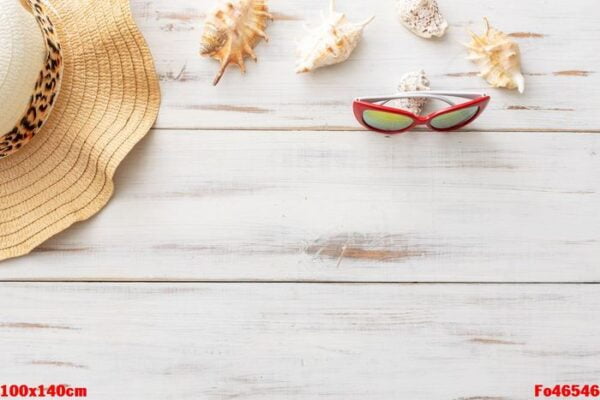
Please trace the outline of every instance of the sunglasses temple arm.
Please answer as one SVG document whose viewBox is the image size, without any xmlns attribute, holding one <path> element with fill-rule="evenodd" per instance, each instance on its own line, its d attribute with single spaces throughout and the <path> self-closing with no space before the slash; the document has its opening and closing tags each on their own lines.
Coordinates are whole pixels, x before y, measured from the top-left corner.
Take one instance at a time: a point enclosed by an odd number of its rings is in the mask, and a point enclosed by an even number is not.
<svg viewBox="0 0 600 400">
<path fill-rule="evenodd" d="M 366 97 L 358 98 L 359 101 L 374 102 L 386 102 L 397 99 L 410 98 L 431 98 L 443 101 L 452 106 L 456 104 L 452 100 L 448 99 L 448 96 L 453 97 L 458 97 L 470 99 L 476 99 L 486 95 L 485 94 L 477 93 L 442 91 L 425 91 L 421 92 L 407 92 L 389 96 L 384 96 Z"/>
<path fill-rule="evenodd" d="M 476 99 L 487 95 L 486 94 L 469 92 L 463 92 L 441 91 L 427 91 L 427 93 L 434 95 L 445 96 L 458 97 L 470 99 Z M 416 92 L 412 92 L 413 95 Z"/>
<path fill-rule="evenodd" d="M 416 94 L 410 93 L 401 94 L 390 96 L 368 97 L 358 98 L 357 100 L 361 101 L 372 102 L 382 102 L 384 104 L 390 101 L 399 99 L 416 98 L 431 98 L 440 100 L 450 105 L 450 106 L 454 106 L 455 104 L 453 101 L 444 96 L 430 93 L 422 93 Z"/>
</svg>

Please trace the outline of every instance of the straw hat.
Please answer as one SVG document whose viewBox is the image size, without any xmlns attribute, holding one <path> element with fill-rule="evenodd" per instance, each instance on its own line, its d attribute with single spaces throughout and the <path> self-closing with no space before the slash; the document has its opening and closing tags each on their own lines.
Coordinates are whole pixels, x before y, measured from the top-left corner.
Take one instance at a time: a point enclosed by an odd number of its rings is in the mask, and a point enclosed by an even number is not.
<svg viewBox="0 0 600 400">
<path fill-rule="evenodd" d="M 106 204 L 113 191 L 112 177 L 118 165 L 132 148 L 149 130 L 156 119 L 160 99 L 158 83 L 150 53 L 132 18 L 128 0 L 0 0 L 0 161 L 0 260 L 25 254 L 50 237 L 76 222 L 89 218 Z"/>
</svg>

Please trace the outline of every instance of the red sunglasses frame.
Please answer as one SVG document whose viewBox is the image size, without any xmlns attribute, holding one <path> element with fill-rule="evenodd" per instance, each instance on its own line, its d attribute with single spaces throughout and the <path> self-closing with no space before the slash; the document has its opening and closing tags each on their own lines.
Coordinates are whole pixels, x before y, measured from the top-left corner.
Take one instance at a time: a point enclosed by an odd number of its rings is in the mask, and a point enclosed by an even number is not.
<svg viewBox="0 0 600 400">
<path fill-rule="evenodd" d="M 363 100 L 359 98 L 354 100 L 353 105 L 354 114 L 358 122 L 366 128 L 373 131 L 385 134 L 396 134 L 405 132 L 412 129 L 416 126 L 421 125 L 426 125 L 430 130 L 441 132 L 445 132 L 457 130 L 469 124 L 479 117 L 479 116 L 486 108 L 491 97 L 482 93 L 481 97 L 442 109 L 424 116 L 417 115 L 409 111 L 397 108 L 387 106 Z M 392 131 L 382 130 L 372 127 L 365 122 L 363 118 L 363 113 L 367 110 L 375 110 L 398 114 L 410 117 L 414 121 L 411 125 L 401 130 Z M 479 105 L 477 113 L 468 120 L 458 125 L 444 129 L 436 128 L 431 125 L 431 121 L 438 116 L 461 109 L 473 106 L 474 105 Z M 444 95 L 452 96 L 452 94 L 448 93 Z M 415 95 L 411 97 L 419 97 Z"/>
</svg>

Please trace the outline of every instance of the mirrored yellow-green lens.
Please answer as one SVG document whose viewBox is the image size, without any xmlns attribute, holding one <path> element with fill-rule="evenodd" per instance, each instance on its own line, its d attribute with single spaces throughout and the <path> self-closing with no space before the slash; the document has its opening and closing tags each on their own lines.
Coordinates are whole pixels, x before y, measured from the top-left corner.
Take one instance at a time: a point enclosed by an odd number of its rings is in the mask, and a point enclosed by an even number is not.
<svg viewBox="0 0 600 400">
<path fill-rule="evenodd" d="M 363 113 L 363 121 L 369 126 L 376 129 L 384 131 L 399 131 L 407 128 L 413 124 L 413 119 L 405 115 L 376 110 L 365 110 Z"/>
<path fill-rule="evenodd" d="M 443 114 L 436 117 L 432 119 L 430 123 L 433 128 L 440 129 L 449 129 L 460 125 L 468 121 L 476 115 L 479 109 L 479 106 L 472 106 Z"/>
</svg>

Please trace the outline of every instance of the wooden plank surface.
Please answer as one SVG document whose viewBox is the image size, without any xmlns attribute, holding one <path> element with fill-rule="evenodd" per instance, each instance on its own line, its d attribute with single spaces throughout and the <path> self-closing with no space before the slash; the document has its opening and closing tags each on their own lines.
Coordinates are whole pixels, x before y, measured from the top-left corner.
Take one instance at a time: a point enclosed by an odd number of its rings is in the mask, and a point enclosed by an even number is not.
<svg viewBox="0 0 600 400">
<path fill-rule="evenodd" d="M 151 47 L 160 76 L 163 95 L 162 109 L 157 126 L 163 128 L 234 129 L 357 129 L 350 107 L 353 97 L 394 92 L 401 74 L 423 68 L 431 78 L 433 89 L 487 90 L 494 97 L 485 114 L 472 128 L 479 130 L 600 130 L 600 121 L 597 116 L 600 97 L 593 87 L 600 87 L 600 54 L 597 50 L 600 31 L 597 0 L 545 1 L 506 0 L 501 2 L 474 0 L 441 1 L 440 5 L 451 26 L 444 40 L 428 41 L 413 36 L 397 21 L 394 0 L 361 1 L 337 0 L 338 9 L 346 12 L 351 20 L 360 20 L 375 14 L 375 20 L 365 31 L 364 39 L 347 63 L 306 75 L 295 75 L 295 40 L 303 35 L 303 24 L 319 24 L 319 11 L 327 9 L 329 0 L 270 1 L 276 19 L 268 30 L 271 40 L 256 47 L 259 63 L 249 62 L 246 77 L 234 68 L 230 69 L 216 89 L 210 84 L 218 66 L 217 62 L 199 57 L 199 41 L 206 12 L 214 5 L 215 1 L 161 0 L 133 0 L 132 5 L 135 16 Z M 475 76 L 476 67 L 465 59 L 466 52 L 461 44 L 468 41 L 467 28 L 482 33 L 484 15 L 500 29 L 513 35 L 521 47 L 527 88 L 524 95 L 503 90 L 489 90 L 483 80 Z"/>
<path fill-rule="evenodd" d="M 33 255 L 1 264 L 0 279 L 57 280 L 266 280 L 515 282 L 600 281 L 600 213 L 600 134 L 547 133 L 457 133 L 451 134 L 411 133 L 391 138 L 362 132 L 220 132 L 161 130 L 152 132 L 118 171 L 115 198 L 97 218 L 76 226 L 41 246 Z"/>
<path fill-rule="evenodd" d="M 3 355 L 2 382 L 61 383 L 88 387 L 88 398 L 109 399 L 295 399 L 526 399 L 533 398 L 533 384 L 597 383 L 600 348 L 599 315 L 600 299 L 597 285 L 479 285 L 249 284 L 1 284 L 0 351 Z"/>
<path fill-rule="evenodd" d="M 156 129 L 133 152 L 117 173 L 115 197 L 101 214 L 50 240 L 29 256 L 0 264 L 0 343 L 2 383 L 61 383 L 87 387 L 91 399 L 377 399 L 531 400 L 534 384 L 598 383 L 600 345 L 598 284 L 569 284 L 564 282 L 600 282 L 600 121 L 597 116 L 600 80 L 598 5 L 597 0 L 545 1 L 439 1 L 452 26 L 446 39 L 426 42 L 410 35 L 396 20 L 393 0 L 364 1 L 338 0 L 338 8 L 355 21 L 374 14 L 376 18 L 348 63 L 309 75 L 294 75 L 294 40 L 302 34 L 302 24 L 317 24 L 319 11 L 327 8 L 327 0 L 270 1 L 276 20 L 269 29 L 271 43 L 258 46 L 259 65 L 249 64 L 246 77 L 231 69 L 216 89 L 210 84 L 217 65 L 197 55 L 203 19 L 213 0 L 132 0 L 132 10 L 154 54 L 164 100 Z M 482 31 L 482 16 L 520 41 L 527 93 L 490 90 L 493 100 L 483 117 L 466 132 L 447 135 L 412 133 L 392 138 L 359 131 L 349 108 L 352 97 L 392 91 L 403 72 L 424 68 L 436 89 L 488 90 L 465 57 L 466 28 Z"/>
</svg>

